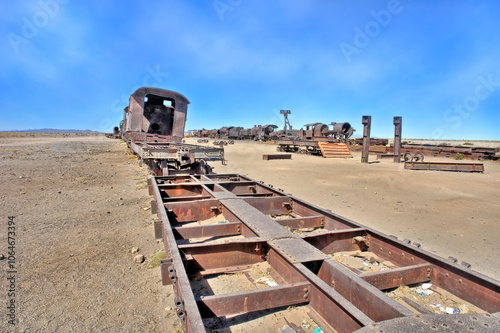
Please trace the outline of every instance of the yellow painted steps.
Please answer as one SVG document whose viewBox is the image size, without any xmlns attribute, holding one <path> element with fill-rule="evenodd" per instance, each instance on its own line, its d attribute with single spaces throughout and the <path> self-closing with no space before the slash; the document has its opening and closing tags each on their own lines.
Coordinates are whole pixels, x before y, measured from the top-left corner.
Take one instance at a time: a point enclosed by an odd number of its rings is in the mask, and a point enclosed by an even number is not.
<svg viewBox="0 0 500 333">
<path fill-rule="evenodd" d="M 351 154 L 349 149 L 345 143 L 338 143 L 322 142 L 318 142 L 318 144 L 322 153 L 323 157 L 328 158 L 352 158 L 352 154 Z"/>
</svg>

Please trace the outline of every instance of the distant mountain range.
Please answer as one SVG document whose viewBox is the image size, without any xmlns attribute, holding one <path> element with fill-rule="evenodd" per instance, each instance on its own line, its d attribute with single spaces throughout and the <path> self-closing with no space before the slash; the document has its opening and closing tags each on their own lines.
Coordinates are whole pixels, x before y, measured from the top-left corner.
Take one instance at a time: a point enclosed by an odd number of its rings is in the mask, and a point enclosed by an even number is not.
<svg viewBox="0 0 500 333">
<path fill-rule="evenodd" d="M 44 128 L 42 129 L 34 129 L 20 130 L 0 131 L 1 132 L 16 132 L 37 133 L 94 133 L 96 134 L 101 132 L 89 130 L 66 129 L 60 129 Z"/>
</svg>

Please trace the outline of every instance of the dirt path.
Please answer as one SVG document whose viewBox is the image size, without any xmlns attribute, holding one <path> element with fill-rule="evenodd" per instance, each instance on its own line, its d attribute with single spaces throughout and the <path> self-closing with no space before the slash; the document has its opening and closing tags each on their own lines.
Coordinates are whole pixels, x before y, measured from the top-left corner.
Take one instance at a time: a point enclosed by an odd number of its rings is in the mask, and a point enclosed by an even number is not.
<svg viewBox="0 0 500 333">
<path fill-rule="evenodd" d="M 0 235 L 0 253 L 7 253 L 7 241 L 6 237 L 8 216 L 15 216 L 16 266 L 15 297 L 7 297 L 7 260 L 0 261 L 1 304 L 6 304 L 7 299 L 15 299 L 17 323 L 14 327 L 6 322 L 4 305 L 1 310 L 0 332 L 173 332 L 176 317 L 173 310 L 165 310 L 166 304 L 173 304 L 173 293 L 171 288 L 161 286 L 159 268 L 147 269 L 147 263 L 162 246 L 154 241 L 151 223 L 153 218 L 145 207 L 149 207 L 149 198 L 145 184 L 146 169 L 139 167 L 135 156 L 127 157 L 126 144 L 100 136 L 59 136 L 55 137 L 0 138 L 0 157 L 2 165 L 0 177 L 2 201 Z M 134 246 L 147 258 L 143 264 L 134 263 L 131 250 Z"/>
</svg>

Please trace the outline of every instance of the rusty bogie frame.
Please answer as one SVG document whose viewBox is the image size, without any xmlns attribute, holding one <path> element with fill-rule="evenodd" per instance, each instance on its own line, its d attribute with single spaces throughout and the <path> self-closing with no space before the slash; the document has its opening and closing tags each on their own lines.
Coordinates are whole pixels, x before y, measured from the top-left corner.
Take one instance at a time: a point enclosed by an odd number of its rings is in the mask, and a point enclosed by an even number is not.
<svg viewBox="0 0 500 333">
<path fill-rule="evenodd" d="M 410 325 L 426 312 L 410 301 L 401 303 L 388 296 L 385 292 L 399 287 L 429 283 L 480 309 L 475 318 L 489 320 L 490 314 L 500 311 L 500 282 L 475 272 L 465 266 L 441 258 L 421 249 L 419 245 L 406 240 L 402 241 L 308 203 L 271 186 L 238 174 L 210 175 L 161 176 L 148 179 L 149 193 L 155 197 L 152 206 L 159 219 L 155 226 L 156 238 L 163 238 L 167 259 L 161 262 L 163 284 L 172 284 L 176 294 L 175 307 L 185 332 L 208 332 L 207 321 L 217 317 L 221 325 L 232 326 L 228 318 L 258 311 L 277 311 L 289 306 L 304 307 L 325 332 L 352 332 L 363 329 L 374 329 L 378 326 L 397 321 L 395 331 L 404 324 Z M 264 288 L 245 289 L 227 292 L 210 288 L 208 281 L 210 277 L 242 273 L 261 263 L 269 264 L 269 274 L 277 284 Z M 347 266 L 334 258 L 341 253 L 368 253 L 378 261 L 388 263 L 390 269 L 367 272 Z M 431 316 L 433 323 L 447 322 L 444 314 Z M 499 320 L 489 322 L 493 330 L 499 330 Z M 206 288 L 193 288 L 196 283 L 203 283 Z"/>
</svg>

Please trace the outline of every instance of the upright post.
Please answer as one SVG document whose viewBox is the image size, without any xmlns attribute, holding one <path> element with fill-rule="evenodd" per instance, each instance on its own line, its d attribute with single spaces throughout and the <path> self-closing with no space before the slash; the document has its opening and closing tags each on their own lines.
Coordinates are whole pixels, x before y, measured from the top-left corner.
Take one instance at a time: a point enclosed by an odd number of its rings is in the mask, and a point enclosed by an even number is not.
<svg viewBox="0 0 500 333">
<path fill-rule="evenodd" d="M 287 135 L 289 130 L 291 134 L 292 128 L 292 127 L 290 124 L 288 119 L 288 115 L 292 113 L 291 112 L 290 110 L 280 110 L 280 114 L 283 114 L 284 116 L 284 123 L 285 121 L 284 128 L 284 134 Z"/>
<path fill-rule="evenodd" d="M 395 116 L 393 122 L 395 126 L 394 148 L 394 162 L 396 163 L 400 163 L 401 161 L 401 142 L 402 122 L 402 117 Z"/>
<path fill-rule="evenodd" d="M 362 124 L 364 125 L 363 136 L 363 142 L 362 155 L 361 162 L 364 163 L 368 163 L 369 150 L 370 142 L 371 119 L 371 116 L 362 116 Z"/>
</svg>

